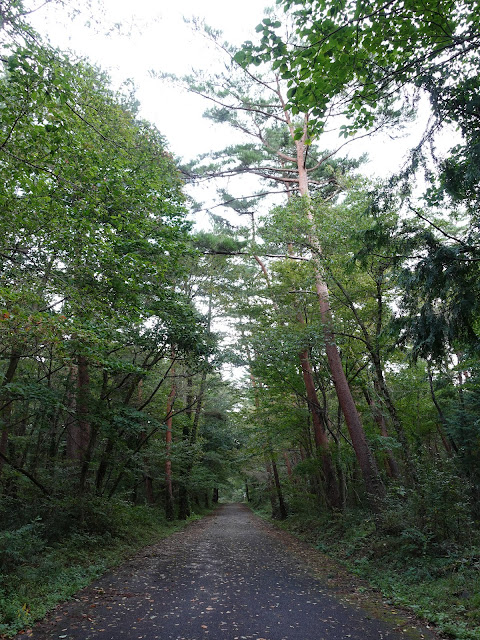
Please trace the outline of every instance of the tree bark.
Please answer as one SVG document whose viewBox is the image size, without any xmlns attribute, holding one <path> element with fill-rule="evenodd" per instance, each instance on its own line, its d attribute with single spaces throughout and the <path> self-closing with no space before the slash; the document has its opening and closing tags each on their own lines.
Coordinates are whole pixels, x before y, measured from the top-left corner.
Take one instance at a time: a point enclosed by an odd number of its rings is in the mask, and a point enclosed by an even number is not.
<svg viewBox="0 0 480 640">
<path fill-rule="evenodd" d="M 288 477 L 290 481 L 293 481 L 293 475 L 291 463 L 288 455 L 287 451 L 284 451 L 283 454 L 284 459 Z"/>
<path fill-rule="evenodd" d="M 0 425 L 1 429 L 0 438 L 0 467 L 0 476 L 4 465 L 7 460 L 8 448 L 8 442 L 10 423 L 10 418 L 12 410 L 12 400 L 9 394 L 4 387 L 12 382 L 20 361 L 20 353 L 14 349 L 12 349 L 7 369 L 0 388 L 0 401 L 2 405 L 0 408 Z"/>
<path fill-rule="evenodd" d="M 315 444 L 317 452 L 321 459 L 323 472 L 325 483 L 325 493 L 328 506 L 333 509 L 342 509 L 342 502 L 335 471 L 335 467 L 330 453 L 329 442 L 323 421 L 322 412 L 315 387 L 311 365 L 306 348 L 299 355 L 304 383 L 306 391 L 308 405 L 312 419 Z"/>
<path fill-rule="evenodd" d="M 308 408 L 312 417 L 312 423 L 314 431 L 314 436 L 317 453 L 321 458 L 325 482 L 325 493 L 328 506 L 333 509 L 342 509 L 342 504 L 341 497 L 335 473 L 335 469 L 329 448 L 329 443 L 323 422 L 321 408 L 318 399 L 313 378 L 312 369 L 307 348 L 299 353 L 299 358 L 306 391 Z M 271 283 L 267 269 L 263 262 L 258 256 L 254 256 L 261 269 L 269 288 Z M 300 312 L 296 316 L 300 324 L 306 324 Z M 279 311 L 276 301 L 272 297 L 272 302 L 277 312 Z M 288 251 L 291 253 L 291 246 Z"/>
<path fill-rule="evenodd" d="M 67 428 L 67 442 L 66 449 L 67 457 L 74 461 L 83 461 L 89 447 L 90 442 L 91 430 L 89 417 L 90 387 L 90 380 L 87 359 L 83 356 L 78 356 L 77 364 L 71 366 L 69 376 L 69 382 L 72 389 L 69 402 L 74 418 Z M 72 390 L 76 385 L 76 395 Z"/>
<path fill-rule="evenodd" d="M 388 432 L 386 427 L 384 415 L 376 405 L 374 400 L 370 394 L 369 394 L 367 389 L 364 389 L 365 398 L 372 411 L 373 417 L 379 428 L 380 434 L 384 437 L 388 437 Z M 394 456 L 390 449 L 386 449 L 386 454 L 385 461 L 387 474 L 392 478 L 398 479 L 400 475 L 398 465 Z"/>
<path fill-rule="evenodd" d="M 327 285 L 322 275 L 320 260 L 322 253 L 321 246 L 315 231 L 315 223 L 310 203 L 308 176 L 305 164 L 307 129 L 307 120 L 305 117 L 303 137 L 295 141 L 297 157 L 297 166 L 300 195 L 306 199 L 306 215 L 311 227 L 309 241 L 315 252 L 313 262 L 315 270 L 315 286 L 323 329 L 325 347 L 329 368 L 334 384 L 339 404 L 342 410 L 361 471 L 369 500 L 374 510 L 378 511 L 385 496 L 385 489 L 366 438 L 362 423 L 351 392 L 343 367 L 337 346 L 333 329 L 333 323 L 329 300 L 329 293 Z M 289 125 L 293 132 L 293 125 Z"/>
<path fill-rule="evenodd" d="M 165 509 L 166 519 L 170 521 L 174 520 L 174 505 L 172 479 L 171 451 L 172 437 L 173 405 L 176 395 L 176 385 L 174 368 L 172 367 L 171 371 L 172 379 L 171 389 L 167 400 L 166 421 L 165 420 L 166 428 L 165 444 L 166 446 L 165 474 Z M 175 351 L 172 346 L 172 360 L 175 360 Z"/>
</svg>

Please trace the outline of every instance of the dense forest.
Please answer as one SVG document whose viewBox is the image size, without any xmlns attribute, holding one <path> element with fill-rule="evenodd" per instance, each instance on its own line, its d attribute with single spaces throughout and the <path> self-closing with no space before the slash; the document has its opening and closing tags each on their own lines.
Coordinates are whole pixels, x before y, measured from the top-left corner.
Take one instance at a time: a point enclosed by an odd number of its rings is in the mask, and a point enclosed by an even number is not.
<svg viewBox="0 0 480 640">
<path fill-rule="evenodd" d="M 197 21 L 194 26 L 224 60 L 224 73 L 199 72 L 165 79 L 205 98 L 205 114 L 230 144 L 186 163 L 174 158 L 161 131 L 139 116 L 139 105 L 129 88 L 114 89 L 106 71 L 51 46 L 29 25 L 29 8 L 18 0 L 0 4 L 0 254 L 0 633 L 13 634 L 104 570 L 130 548 L 147 543 L 223 500 L 244 501 L 348 564 L 396 602 L 412 608 L 455 638 L 479 638 L 480 358 L 480 235 L 478 211 L 480 192 L 480 8 L 477 1 L 281 0 L 256 29 L 257 38 L 239 48 L 224 42 L 222 34 Z M 375 135 L 392 135 L 410 126 L 427 103 L 429 115 L 417 144 L 388 180 L 371 180 L 365 158 L 348 155 L 349 146 L 360 142 L 366 154 L 375 152 Z M 195 188 L 211 182 L 219 195 L 208 227 L 196 225 Z M 52 590 L 43 592 L 46 575 Z"/>
</svg>

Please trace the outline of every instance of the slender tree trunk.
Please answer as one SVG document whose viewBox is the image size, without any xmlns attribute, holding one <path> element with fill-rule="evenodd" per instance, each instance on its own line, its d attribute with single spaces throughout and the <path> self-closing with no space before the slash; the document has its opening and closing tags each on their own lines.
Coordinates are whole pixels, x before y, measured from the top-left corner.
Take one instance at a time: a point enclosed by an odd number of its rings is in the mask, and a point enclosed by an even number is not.
<svg viewBox="0 0 480 640">
<path fill-rule="evenodd" d="M 384 415 L 383 414 L 376 405 L 374 400 L 370 394 L 369 394 L 367 389 L 364 389 L 364 395 L 372 411 L 373 417 L 379 428 L 382 437 L 388 437 L 388 432 L 386 427 Z M 389 448 L 385 450 L 386 456 L 385 458 L 386 470 L 389 476 L 396 479 L 400 476 L 398 465 L 392 452 Z"/>
<path fill-rule="evenodd" d="M 145 497 L 147 504 L 152 505 L 155 503 L 153 487 L 153 480 L 149 472 L 149 460 L 147 455 L 143 455 L 143 481 L 145 493 Z M 138 406 L 141 407 L 143 400 L 143 382 L 141 378 L 138 383 L 137 392 Z M 147 432 L 143 430 L 140 434 L 140 442 L 142 443 L 147 437 Z"/>
<path fill-rule="evenodd" d="M 84 454 L 88 446 L 90 435 L 89 406 L 90 400 L 90 380 L 88 363 L 85 356 L 79 356 L 78 361 L 78 388 L 77 411 L 78 419 L 80 430 L 80 449 L 82 454 Z"/>
<path fill-rule="evenodd" d="M 198 393 L 196 397 L 195 410 L 193 410 L 193 381 L 191 376 L 187 380 L 187 385 L 188 391 L 186 400 L 187 412 L 187 421 L 184 427 L 183 434 L 183 438 L 185 446 L 192 448 L 197 441 L 198 432 L 205 394 L 207 377 L 207 368 L 205 367 L 202 371 Z M 191 457 L 191 451 L 189 451 L 189 457 L 182 474 L 182 480 L 180 485 L 179 498 L 179 519 L 186 519 L 191 513 L 189 502 L 188 487 L 194 463 Z M 210 331 L 212 311 L 212 295 L 209 296 L 207 323 L 207 327 Z M 218 488 L 216 490 L 218 495 Z"/>
<path fill-rule="evenodd" d="M 111 458 L 115 444 L 115 441 L 113 437 L 108 437 L 105 447 L 101 456 L 96 475 L 95 483 L 97 495 L 101 495 L 106 474 Z"/>
<path fill-rule="evenodd" d="M 183 428 L 182 437 L 183 443 L 187 451 L 185 452 L 187 459 L 183 467 L 179 472 L 178 493 L 178 518 L 183 521 L 190 515 L 190 511 L 188 491 L 188 487 L 190 475 L 193 465 L 191 458 L 190 443 L 191 433 L 193 425 L 192 416 L 192 411 L 191 407 L 193 402 L 192 379 L 190 375 L 187 380 L 187 385 L 188 391 L 186 397 L 186 417 Z"/>
<path fill-rule="evenodd" d="M 272 469 L 270 461 L 267 458 L 266 451 L 265 454 L 265 466 L 267 474 L 267 480 L 269 497 L 271 505 L 271 517 L 276 519 L 277 515 L 277 507 L 275 486 L 274 481 L 272 475 Z"/>
<path fill-rule="evenodd" d="M 77 461 L 82 461 L 86 454 L 90 443 L 91 429 L 89 418 L 90 386 L 90 380 L 87 359 L 83 356 L 78 356 L 77 365 L 73 365 L 70 369 L 69 378 L 69 382 L 72 388 L 76 384 L 77 391 L 75 396 L 71 391 L 70 407 L 74 413 L 75 417 L 70 423 L 67 429 L 67 457 L 72 460 Z"/>
<path fill-rule="evenodd" d="M 288 455 L 287 451 L 284 451 L 283 454 L 284 459 L 288 477 L 290 481 L 293 481 L 293 475 L 291 463 Z"/>
<path fill-rule="evenodd" d="M 409 444 L 402 424 L 383 374 L 383 368 L 378 354 L 375 354 L 373 358 L 377 381 L 378 391 L 383 399 L 398 439 L 402 447 L 403 456 L 408 472 L 408 476 L 407 480 L 414 484 L 416 483 L 417 475 L 413 462 Z"/>
<path fill-rule="evenodd" d="M 0 476 L 7 458 L 8 450 L 8 440 L 12 409 L 12 400 L 9 393 L 6 392 L 5 387 L 13 381 L 20 359 L 20 353 L 14 349 L 11 353 L 8 366 L 4 378 L 0 387 L 0 402 L 2 406 L 0 408 L 0 454 Z"/>
<path fill-rule="evenodd" d="M 176 385 L 174 368 L 172 367 L 171 371 L 172 379 L 171 389 L 167 400 L 166 421 L 166 433 L 165 440 L 166 450 L 165 473 L 165 509 L 166 519 L 170 521 L 174 519 L 174 505 L 172 479 L 171 451 L 172 439 L 173 404 L 176 396 Z M 172 360 L 175 360 L 175 351 L 172 346 Z"/>
<path fill-rule="evenodd" d="M 90 386 L 90 378 L 88 361 L 84 356 L 80 356 L 78 360 L 78 387 L 77 410 L 80 443 L 79 458 L 81 462 L 79 486 L 80 494 L 85 491 L 98 430 L 98 419 L 91 425 L 91 406 L 92 400 Z"/>
<path fill-rule="evenodd" d="M 376 380 L 375 385 L 377 392 L 382 398 L 399 441 L 402 446 L 402 453 L 408 472 L 408 476 L 407 481 L 414 485 L 416 481 L 416 470 L 413 463 L 408 440 L 385 379 L 380 349 L 379 345 L 379 341 L 383 326 L 383 305 L 382 278 L 378 277 L 376 280 L 376 291 L 377 313 L 376 326 L 374 339 L 369 333 L 357 310 L 355 305 L 342 283 L 335 279 L 336 284 L 342 293 L 360 328 L 363 334 L 366 346 L 375 370 Z"/>
<path fill-rule="evenodd" d="M 315 443 L 318 455 L 320 455 L 325 482 L 325 490 L 327 503 L 331 509 L 342 509 L 342 502 L 335 471 L 335 467 L 330 453 L 329 442 L 321 414 L 322 410 L 320 406 L 314 383 L 313 374 L 307 350 L 305 348 L 299 355 L 304 383 L 306 391 L 308 404 L 312 419 Z"/>
<path fill-rule="evenodd" d="M 279 519 L 283 520 L 287 518 L 288 513 L 283 494 L 283 490 L 281 485 L 280 478 L 278 473 L 278 469 L 270 441 L 268 445 L 271 468 L 273 472 L 274 483 L 278 501 L 278 505 L 279 509 L 278 514 Z"/>
<path fill-rule="evenodd" d="M 326 353 L 330 371 L 336 391 L 337 397 L 343 413 L 358 462 L 361 468 L 366 490 L 373 508 L 378 511 L 385 496 L 385 489 L 366 438 L 362 423 L 347 380 L 336 343 L 330 306 L 328 287 L 322 275 L 320 260 L 322 254 L 321 247 L 315 232 L 313 215 L 309 200 L 308 176 L 305 163 L 307 129 L 305 121 L 305 129 L 302 139 L 295 141 L 297 153 L 297 164 L 300 194 L 307 200 L 306 213 L 311 227 L 309 240 L 316 253 L 314 260 L 316 282 L 315 284 L 323 330 Z"/>
<path fill-rule="evenodd" d="M 329 443 L 324 425 L 322 419 L 321 410 L 317 395 L 313 378 L 312 369 L 307 348 L 299 354 L 299 358 L 306 391 L 308 407 L 312 417 L 315 443 L 317 451 L 321 458 L 323 471 L 325 480 L 325 491 L 327 503 L 331 509 L 341 509 L 342 505 L 340 493 L 335 472 L 335 466 L 332 459 L 329 448 Z M 266 266 L 258 256 L 254 256 L 261 269 L 269 288 L 270 288 L 270 279 Z M 300 312 L 296 316 L 300 324 L 306 324 Z M 272 297 L 272 302 L 277 312 L 279 311 L 278 306 Z"/>
</svg>

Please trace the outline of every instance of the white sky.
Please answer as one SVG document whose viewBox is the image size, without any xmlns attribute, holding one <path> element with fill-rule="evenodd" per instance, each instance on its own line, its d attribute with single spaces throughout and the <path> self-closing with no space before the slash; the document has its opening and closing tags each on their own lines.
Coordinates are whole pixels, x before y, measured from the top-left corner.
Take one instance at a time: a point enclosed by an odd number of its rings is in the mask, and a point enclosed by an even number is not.
<svg viewBox="0 0 480 640">
<path fill-rule="evenodd" d="M 180 76 L 197 69 L 214 70 L 219 63 L 218 54 L 184 22 L 184 18 L 199 17 L 213 28 L 222 30 L 227 41 L 239 45 L 247 39 L 255 39 L 255 27 L 263 20 L 265 8 L 272 4 L 266 0 L 176 0 L 103 0 L 104 12 L 98 23 L 89 28 L 83 25 L 87 11 L 73 22 L 52 5 L 38 11 L 34 16 L 34 25 L 43 34 L 48 34 L 53 44 L 65 49 L 71 49 L 88 58 L 110 72 L 115 85 L 129 78 L 133 79 L 141 105 L 141 115 L 155 124 L 166 138 L 171 152 L 184 160 L 189 160 L 202 153 L 225 146 L 229 140 L 228 127 L 216 126 L 201 116 L 208 104 L 200 98 L 186 93 L 164 81 L 151 77 L 149 71 L 170 72 Z M 402 165 L 407 151 L 418 141 L 423 127 L 417 125 L 412 136 L 396 139 L 384 134 L 376 139 L 367 138 L 346 148 L 343 152 L 356 156 L 367 151 L 371 161 L 363 170 L 371 177 L 385 177 Z M 204 189 L 193 195 L 198 200 L 208 202 L 213 196 L 213 190 Z M 108 36 L 104 33 L 116 22 L 122 25 L 120 30 L 113 29 Z M 325 147 L 334 148 L 337 138 L 329 140 Z M 252 187 L 248 184 L 245 195 L 252 193 Z M 78 5 L 86 4 L 85 0 L 76 0 Z M 98 0 L 91 0 L 94 7 Z M 228 190 L 230 185 L 221 185 Z M 70 1 L 75 7 L 75 0 Z"/>
<path fill-rule="evenodd" d="M 223 31 L 226 40 L 239 45 L 254 34 L 255 27 L 262 19 L 267 2 L 263 0 L 243 0 L 237 3 L 230 0 L 133 0 L 103 0 L 105 10 L 104 25 L 120 22 L 125 36 L 117 31 L 105 36 L 95 24 L 92 28 L 82 27 L 82 20 L 78 18 L 73 23 L 56 9 L 42 9 L 35 15 L 34 24 L 42 34 L 48 33 L 52 43 L 65 49 L 70 48 L 110 71 L 115 83 L 120 83 L 128 78 L 134 79 L 141 106 L 141 115 L 155 124 L 167 139 L 172 154 L 189 159 L 224 142 L 225 131 L 215 131 L 201 115 L 207 106 L 201 98 L 188 95 L 160 80 L 150 77 L 150 70 L 173 73 L 180 76 L 199 68 L 208 69 L 214 68 L 217 62 L 201 37 L 192 33 L 184 18 L 199 17 L 212 27 Z"/>
<path fill-rule="evenodd" d="M 213 51 L 207 48 L 202 38 L 192 33 L 190 27 L 184 23 L 183 18 L 199 17 L 212 27 L 223 31 L 226 40 L 239 45 L 246 40 L 255 38 L 255 28 L 264 16 L 264 9 L 274 3 L 264 0 L 177 0 L 103 0 L 105 13 L 100 26 L 84 27 L 78 18 L 72 23 L 67 16 L 47 6 L 34 14 L 34 24 L 43 34 L 47 33 L 53 44 L 65 49 L 70 48 L 110 71 L 115 83 L 119 83 L 128 78 L 134 79 L 142 107 L 142 116 L 155 123 L 167 139 L 172 153 L 187 160 L 225 142 L 226 129 L 219 128 L 213 129 L 211 124 L 201 117 L 206 105 L 202 98 L 187 95 L 159 80 L 149 77 L 150 69 L 183 75 L 195 68 L 214 69 L 217 62 Z M 387 136 L 380 145 L 375 145 L 371 168 L 375 174 L 384 175 L 398 167 L 403 155 L 412 143 L 405 140 L 393 141 Z M 105 26 L 121 23 L 123 35 L 115 30 L 108 35 L 104 35 Z M 364 141 L 356 153 L 361 153 L 370 143 Z"/>
</svg>

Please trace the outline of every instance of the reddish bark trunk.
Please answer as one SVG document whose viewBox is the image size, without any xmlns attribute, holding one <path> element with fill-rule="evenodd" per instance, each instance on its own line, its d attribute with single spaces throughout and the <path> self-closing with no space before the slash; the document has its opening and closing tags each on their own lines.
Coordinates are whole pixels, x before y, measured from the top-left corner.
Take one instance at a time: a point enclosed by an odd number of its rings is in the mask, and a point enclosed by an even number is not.
<svg viewBox="0 0 480 640">
<path fill-rule="evenodd" d="M 320 315 L 322 321 L 326 353 L 330 371 L 334 384 L 339 404 L 342 410 L 359 465 L 362 471 L 365 487 L 373 508 L 377 511 L 385 495 L 385 490 L 365 435 L 364 429 L 347 380 L 336 344 L 329 301 L 329 294 L 327 285 L 322 277 L 321 266 L 318 262 L 322 253 L 320 244 L 315 234 L 313 214 L 311 208 L 307 206 L 307 217 L 311 226 L 309 241 L 317 254 L 314 260 L 316 279 L 316 291 L 319 303 Z M 300 194 L 309 199 L 308 176 L 305 164 L 307 125 L 305 120 L 304 134 L 301 140 L 296 140 L 297 165 Z"/>
<path fill-rule="evenodd" d="M 299 355 L 306 392 L 309 409 L 311 414 L 316 448 L 321 457 L 323 473 L 324 474 L 326 499 L 329 506 L 334 509 L 342 509 L 342 504 L 341 495 L 339 489 L 334 466 L 329 450 L 329 443 L 322 419 L 320 406 L 314 383 L 313 374 L 307 350 L 303 350 Z"/>
<path fill-rule="evenodd" d="M 288 454 L 285 450 L 283 454 L 284 458 L 287 472 L 287 474 L 290 480 L 294 479 L 293 478 L 293 475 L 292 468 Z"/>
<path fill-rule="evenodd" d="M 10 356 L 9 363 L 1 386 L 0 399 L 0 403 L 2 406 L 0 409 L 0 426 L 1 430 L 0 437 L 0 452 L 5 458 L 0 455 L 0 476 L 2 471 L 8 451 L 8 442 L 10 423 L 10 418 L 12 410 L 12 400 L 9 393 L 4 389 L 5 385 L 10 384 L 13 380 L 15 374 L 20 360 L 20 354 L 14 350 L 13 350 Z"/>
<path fill-rule="evenodd" d="M 68 404 L 74 417 L 67 426 L 67 431 L 66 454 L 69 459 L 79 461 L 83 460 L 88 448 L 90 440 L 90 424 L 88 416 L 89 410 L 89 386 L 90 382 L 87 359 L 83 356 L 78 356 L 77 365 L 70 366 L 69 379 L 69 383 L 71 390 L 68 395 Z M 76 386 L 76 394 L 74 391 Z"/>
<path fill-rule="evenodd" d="M 167 520 L 174 520 L 174 505 L 172 479 L 172 468 L 170 455 L 171 451 L 172 437 L 173 405 L 176 395 L 176 384 L 175 379 L 173 376 L 171 389 L 168 397 L 167 404 L 166 418 L 165 422 L 166 426 L 166 434 L 165 438 L 166 450 L 165 473 L 165 511 Z M 176 358 L 175 357 L 174 349 L 172 347 L 172 359 Z M 171 374 L 174 376 L 174 370 L 172 366 Z"/>
</svg>

